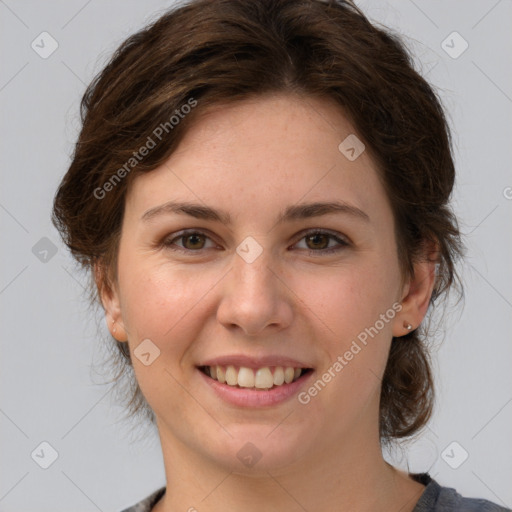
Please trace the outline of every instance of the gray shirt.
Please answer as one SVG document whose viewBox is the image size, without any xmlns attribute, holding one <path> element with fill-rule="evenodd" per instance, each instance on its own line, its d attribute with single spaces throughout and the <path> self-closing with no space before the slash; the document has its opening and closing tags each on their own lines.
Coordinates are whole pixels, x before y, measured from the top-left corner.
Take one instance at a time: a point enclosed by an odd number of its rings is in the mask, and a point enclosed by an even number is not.
<svg viewBox="0 0 512 512">
<path fill-rule="evenodd" d="M 411 478 L 426 486 L 413 511 L 414 512 L 511 512 L 510 508 L 503 507 L 487 500 L 475 498 L 466 498 L 457 493 L 455 489 L 441 486 L 426 473 L 419 474 L 410 474 Z M 122 512 L 150 512 L 152 508 L 165 493 L 166 488 L 162 487 L 154 492 L 143 500 L 129 508 L 124 509 Z"/>
</svg>

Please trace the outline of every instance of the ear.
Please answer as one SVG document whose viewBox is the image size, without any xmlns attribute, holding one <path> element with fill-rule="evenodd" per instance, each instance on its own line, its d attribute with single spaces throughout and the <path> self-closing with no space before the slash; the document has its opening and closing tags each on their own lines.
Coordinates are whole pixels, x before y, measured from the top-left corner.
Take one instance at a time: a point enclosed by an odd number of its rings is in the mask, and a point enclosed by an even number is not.
<svg viewBox="0 0 512 512">
<path fill-rule="evenodd" d="M 99 262 L 94 264 L 94 278 L 103 307 L 105 311 L 105 317 L 108 329 L 113 337 L 120 342 L 128 341 L 127 332 L 122 319 L 119 294 L 115 286 L 111 285 L 110 281 L 107 277 L 107 272 L 104 266 Z"/>
<path fill-rule="evenodd" d="M 429 250 L 426 250 L 423 258 L 413 266 L 413 275 L 404 285 L 401 303 L 402 307 L 401 311 L 395 318 L 395 322 L 393 326 L 393 336 L 398 337 L 403 336 L 417 329 L 426 314 L 430 301 L 434 287 L 436 275 L 436 267 L 439 253 L 437 249 L 437 245 L 429 244 Z"/>
</svg>

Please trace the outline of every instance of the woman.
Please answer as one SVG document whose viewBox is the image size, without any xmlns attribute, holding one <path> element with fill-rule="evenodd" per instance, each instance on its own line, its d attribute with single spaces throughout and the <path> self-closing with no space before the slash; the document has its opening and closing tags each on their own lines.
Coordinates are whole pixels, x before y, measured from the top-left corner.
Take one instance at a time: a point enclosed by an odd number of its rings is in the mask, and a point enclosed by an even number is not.
<svg viewBox="0 0 512 512">
<path fill-rule="evenodd" d="M 91 270 L 110 331 L 133 376 L 132 413 L 144 411 L 158 427 L 168 484 L 127 511 L 308 510 L 393 511 L 506 510 L 488 501 L 464 498 L 423 474 L 407 474 L 384 461 L 382 446 L 418 432 L 429 420 L 433 402 L 433 386 L 423 323 L 429 309 L 457 282 L 455 264 L 463 245 L 448 203 L 455 178 L 449 134 L 441 106 L 430 86 L 415 72 L 401 43 L 373 25 L 349 2 L 275 0 L 196 0 L 172 11 L 126 41 L 87 90 L 82 103 L 83 126 L 70 167 L 55 197 L 54 220 L 75 257 Z"/>
</svg>

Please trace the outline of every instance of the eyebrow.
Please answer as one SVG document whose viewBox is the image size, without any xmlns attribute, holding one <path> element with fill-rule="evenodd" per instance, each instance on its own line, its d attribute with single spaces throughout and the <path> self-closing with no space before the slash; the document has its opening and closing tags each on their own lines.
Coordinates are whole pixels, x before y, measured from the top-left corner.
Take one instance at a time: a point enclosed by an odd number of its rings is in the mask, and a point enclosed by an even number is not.
<svg viewBox="0 0 512 512">
<path fill-rule="evenodd" d="M 290 221 L 306 219 L 335 213 L 344 214 L 368 222 L 370 221 L 369 216 L 362 210 L 350 204 L 340 201 L 332 201 L 328 202 L 317 202 L 293 205 L 286 208 L 284 212 L 280 214 L 277 220 L 277 224 Z M 160 215 L 178 214 L 185 215 L 204 220 L 217 221 L 227 225 L 231 225 L 232 221 L 229 213 L 203 205 L 189 202 L 182 202 L 170 201 L 155 207 L 148 210 L 142 215 L 141 220 L 145 222 L 149 221 Z"/>
</svg>

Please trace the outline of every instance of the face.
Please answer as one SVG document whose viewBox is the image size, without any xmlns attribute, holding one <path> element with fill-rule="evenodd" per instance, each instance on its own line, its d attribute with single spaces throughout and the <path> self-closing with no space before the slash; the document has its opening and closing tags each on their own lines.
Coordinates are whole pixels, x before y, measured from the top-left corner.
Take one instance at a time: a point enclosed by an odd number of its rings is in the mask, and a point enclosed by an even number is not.
<svg viewBox="0 0 512 512">
<path fill-rule="evenodd" d="M 161 440 L 169 445 L 184 447 L 203 461 L 221 466 L 228 471 L 250 471 L 249 458 L 262 456 L 255 467 L 262 471 L 298 467 L 353 444 L 377 440 L 380 384 L 393 335 L 404 335 L 404 306 L 399 304 L 408 291 L 402 286 L 391 208 L 368 150 L 351 160 L 337 146 L 355 130 L 335 105 L 319 99 L 274 95 L 211 110 L 196 122 L 166 164 L 133 180 L 126 202 L 118 259 L 118 280 L 113 292 L 103 297 L 108 316 L 119 326 L 115 337 L 128 339 L 138 383 L 157 418 Z"/>
</svg>

